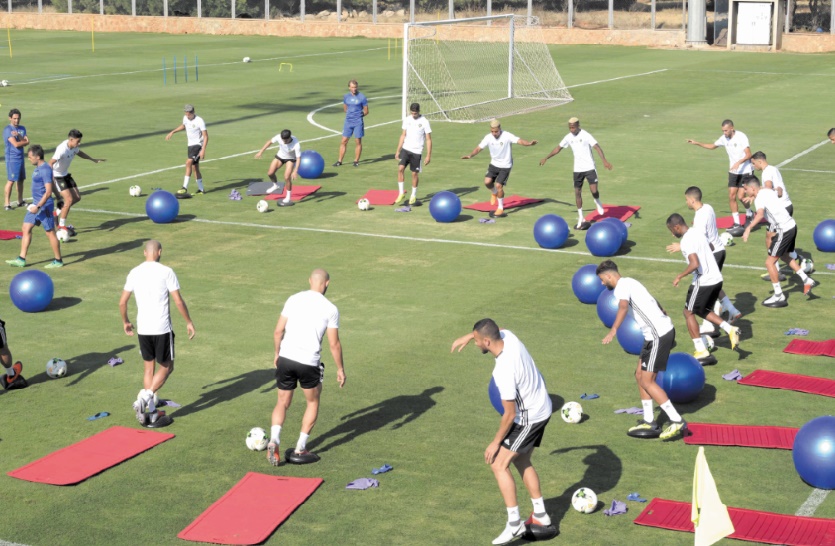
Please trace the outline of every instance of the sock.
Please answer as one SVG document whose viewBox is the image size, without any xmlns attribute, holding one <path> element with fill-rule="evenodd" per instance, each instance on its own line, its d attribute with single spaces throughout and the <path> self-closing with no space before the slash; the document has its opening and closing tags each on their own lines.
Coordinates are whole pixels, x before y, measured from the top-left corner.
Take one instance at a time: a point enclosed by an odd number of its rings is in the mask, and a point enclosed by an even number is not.
<svg viewBox="0 0 835 546">
<path fill-rule="evenodd" d="M 670 419 L 672 421 L 676 422 L 680 422 L 682 419 L 680 415 L 673 406 L 671 401 L 667 400 L 665 403 L 661 404 L 661 407 L 665 412 Z"/>
<path fill-rule="evenodd" d="M 579 223 L 581 223 L 584 221 L 584 217 L 581 208 L 578 208 Z"/>
<path fill-rule="evenodd" d="M 404 186 L 404 182 L 398 182 L 399 194 L 401 194 L 405 193 Z"/>
<path fill-rule="evenodd" d="M 15 375 L 15 372 L 13 368 L 11 367 L 5 369 L 5 372 L 8 377 L 11 377 Z"/>
<path fill-rule="evenodd" d="M 490 189 L 490 190 L 493 195 L 497 195 L 498 192 L 498 188 L 494 186 L 494 187 Z"/>
<path fill-rule="evenodd" d="M 541 497 L 537 499 L 531 499 L 533 506 L 533 510 L 535 514 L 543 514 L 547 512 L 545 510 L 544 499 Z"/>
<path fill-rule="evenodd" d="M 202 178 L 199 178 L 195 181 L 197 182 L 198 190 L 203 191 L 204 189 L 203 182 Z"/>
<path fill-rule="evenodd" d="M 272 425 L 271 427 L 271 431 L 270 440 L 274 442 L 276 444 L 280 444 L 279 438 L 280 440 L 281 425 Z"/>
<path fill-rule="evenodd" d="M 155 413 L 156 409 L 154 401 L 154 391 L 150 390 L 146 390 L 147 396 L 147 401 L 146 399 L 148 413 Z"/>
<path fill-rule="evenodd" d="M 497 198 L 498 208 L 499 209 L 503 209 L 503 206 L 504 198 Z"/>
<path fill-rule="evenodd" d="M 300 433 L 298 441 L 296 445 L 296 452 L 304 452 L 306 448 L 306 442 L 310 435 L 305 433 Z"/>
<path fill-rule="evenodd" d="M 692 339 L 696 351 L 699 352 L 703 352 L 707 350 L 703 341 L 700 336 L 699 338 L 696 338 Z"/>
<path fill-rule="evenodd" d="M 647 400 L 642 399 L 643 415 L 644 421 L 650 423 L 654 420 L 653 409 L 653 402 L 651 399 Z"/>
<path fill-rule="evenodd" d="M 599 199 L 595 198 L 594 197 L 594 201 L 597 207 L 602 208 L 602 204 L 600 203 Z"/>
<path fill-rule="evenodd" d="M 286 192 L 286 196 L 283 201 L 286 202 L 290 202 L 291 200 L 291 190 L 287 190 Z"/>
<path fill-rule="evenodd" d="M 184 176 L 184 179 L 183 188 L 187 189 L 190 180 L 190 176 Z"/>
<path fill-rule="evenodd" d="M 735 224 L 739 224 L 739 213 L 737 212 L 733 213 L 732 212 L 733 222 Z"/>
<path fill-rule="evenodd" d="M 774 290 L 774 295 L 778 297 L 782 295 L 782 291 L 781 286 L 778 281 L 777 283 L 772 283 Z"/>
<path fill-rule="evenodd" d="M 508 519 L 508 524 L 512 524 L 517 525 L 520 520 L 520 515 L 518 505 L 513 507 L 507 507 Z"/>
<path fill-rule="evenodd" d="M 751 209 L 750 208 L 746 208 L 746 217 L 753 217 L 753 213 Z"/>
<path fill-rule="evenodd" d="M 59 218 L 59 227 L 65 227 L 65 219 L 63 218 Z"/>
<path fill-rule="evenodd" d="M 412 197 L 416 197 L 417 188 L 416 187 L 412 187 L 411 191 L 411 195 Z"/>
<path fill-rule="evenodd" d="M 714 305 L 713 312 L 718 315 L 721 315 L 724 310 L 725 310 L 724 305 L 724 300 L 720 300 L 718 298 L 716 302 Z"/>
<path fill-rule="evenodd" d="M 796 272 L 804 283 L 809 279 L 808 275 L 801 269 Z"/>
<path fill-rule="evenodd" d="M 792 251 L 790 254 L 791 259 L 796 260 L 797 260 L 798 256 L 798 255 L 796 251 Z"/>
<path fill-rule="evenodd" d="M 721 300 L 721 304 L 724 310 L 726 310 L 732 314 L 734 314 L 733 311 L 738 311 L 730 300 L 728 296 L 727 295 Z"/>
<path fill-rule="evenodd" d="M 733 327 L 726 321 L 722 321 L 721 325 L 720 323 L 720 328 L 727 333 L 731 331 Z"/>
</svg>

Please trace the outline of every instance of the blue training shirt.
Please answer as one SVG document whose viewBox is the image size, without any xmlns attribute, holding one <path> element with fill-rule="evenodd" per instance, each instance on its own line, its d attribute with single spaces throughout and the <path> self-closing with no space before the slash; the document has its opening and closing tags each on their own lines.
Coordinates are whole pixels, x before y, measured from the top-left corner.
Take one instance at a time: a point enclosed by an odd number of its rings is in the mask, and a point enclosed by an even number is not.
<svg viewBox="0 0 835 546">
<path fill-rule="evenodd" d="M 53 182 L 53 170 L 46 161 L 39 166 L 35 168 L 31 180 L 33 202 L 36 204 L 40 202 L 45 193 L 45 184 Z M 51 195 L 45 203 L 44 208 L 51 207 L 53 203 Z"/>
<path fill-rule="evenodd" d="M 346 117 L 346 123 L 350 124 L 354 124 L 362 123 L 363 117 L 363 109 L 367 106 L 368 102 L 366 96 L 359 91 L 356 96 L 349 92 L 344 95 L 343 102 L 347 106 Z"/>
<path fill-rule="evenodd" d="M 10 160 L 22 160 L 24 156 L 24 147 L 17 148 L 10 143 L 9 140 L 12 136 L 12 132 L 16 130 L 17 131 L 16 140 L 21 141 L 26 135 L 26 128 L 21 125 L 15 128 L 10 124 L 5 127 L 3 131 L 3 140 L 5 144 L 5 158 L 7 162 Z"/>
</svg>

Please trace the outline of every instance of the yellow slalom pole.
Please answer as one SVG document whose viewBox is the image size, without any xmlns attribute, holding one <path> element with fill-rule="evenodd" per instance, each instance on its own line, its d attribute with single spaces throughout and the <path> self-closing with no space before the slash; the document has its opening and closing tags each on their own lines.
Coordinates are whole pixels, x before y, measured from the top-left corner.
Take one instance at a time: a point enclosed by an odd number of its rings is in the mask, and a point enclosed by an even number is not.
<svg viewBox="0 0 835 546">
<path fill-rule="evenodd" d="M 93 54 L 95 52 L 95 48 L 94 29 L 94 25 L 95 21 L 94 18 L 91 18 L 91 32 L 92 50 Z"/>
<path fill-rule="evenodd" d="M 388 38 L 388 60 L 391 60 L 391 38 Z"/>
<path fill-rule="evenodd" d="M 9 50 L 9 55 L 11 59 L 12 57 L 12 46 L 10 32 L 10 26 L 11 25 L 7 26 L 7 31 Z"/>
</svg>

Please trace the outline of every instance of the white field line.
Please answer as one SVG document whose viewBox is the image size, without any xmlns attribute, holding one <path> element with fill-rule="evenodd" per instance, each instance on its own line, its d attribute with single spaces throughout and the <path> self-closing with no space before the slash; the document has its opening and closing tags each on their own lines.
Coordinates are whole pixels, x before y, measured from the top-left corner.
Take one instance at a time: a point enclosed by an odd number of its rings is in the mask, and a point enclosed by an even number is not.
<svg viewBox="0 0 835 546">
<path fill-rule="evenodd" d="M 828 138 L 795 155 L 785 160 L 777 165 L 777 168 L 780 168 L 803 156 L 804 156 L 822 146 L 831 142 Z"/>
<path fill-rule="evenodd" d="M 602 80 L 572 85 L 566 87 L 571 89 L 584 86 L 610 82 L 615 81 L 637 77 L 655 74 L 664 72 L 670 69 L 663 69 L 637 74 L 623 76 Z"/>
<path fill-rule="evenodd" d="M 781 169 L 786 171 L 805 172 L 813 173 L 828 174 L 835 174 L 835 171 L 817 170 L 804 169 L 790 168 L 784 168 L 786 169 Z"/>
<path fill-rule="evenodd" d="M 830 491 L 815 488 L 801 507 L 797 511 L 794 515 L 808 517 L 813 516 L 817 508 L 821 505 L 828 495 Z"/>
</svg>

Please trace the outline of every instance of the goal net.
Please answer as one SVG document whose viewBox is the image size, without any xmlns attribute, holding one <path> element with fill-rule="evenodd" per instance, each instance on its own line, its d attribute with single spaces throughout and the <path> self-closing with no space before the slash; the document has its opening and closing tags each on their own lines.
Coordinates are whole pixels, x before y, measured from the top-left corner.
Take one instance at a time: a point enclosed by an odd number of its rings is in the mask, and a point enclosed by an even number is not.
<svg viewBox="0 0 835 546">
<path fill-rule="evenodd" d="M 403 116 L 407 115 L 410 103 L 418 102 L 421 106 L 421 113 L 430 120 L 474 122 L 561 105 L 573 100 L 559 74 L 536 19 L 529 26 L 526 16 L 502 15 L 474 18 L 405 24 L 403 46 Z"/>
</svg>

